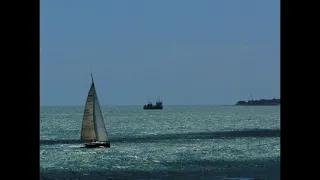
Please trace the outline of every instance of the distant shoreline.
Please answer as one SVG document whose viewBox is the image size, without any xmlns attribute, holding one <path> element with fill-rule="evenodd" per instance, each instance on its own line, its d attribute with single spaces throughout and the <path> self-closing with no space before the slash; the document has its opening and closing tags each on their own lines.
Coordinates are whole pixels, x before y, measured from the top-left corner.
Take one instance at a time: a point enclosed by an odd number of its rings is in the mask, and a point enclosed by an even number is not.
<svg viewBox="0 0 320 180">
<path fill-rule="evenodd" d="M 280 106 L 280 101 L 281 103 L 280 99 L 276 99 L 275 98 L 271 99 L 264 99 L 256 100 L 242 101 L 238 101 L 236 104 L 236 106 Z"/>
</svg>

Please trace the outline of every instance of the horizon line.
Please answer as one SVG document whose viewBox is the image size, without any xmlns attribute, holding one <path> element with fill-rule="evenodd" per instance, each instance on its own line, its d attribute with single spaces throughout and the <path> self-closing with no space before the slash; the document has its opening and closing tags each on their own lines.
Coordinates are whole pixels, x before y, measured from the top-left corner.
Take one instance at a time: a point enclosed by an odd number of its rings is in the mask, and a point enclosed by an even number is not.
<svg viewBox="0 0 320 180">
<path fill-rule="evenodd" d="M 233 106 L 236 104 L 182 104 L 184 105 L 180 104 L 169 104 L 165 106 Z M 85 105 L 40 105 L 40 107 L 58 107 L 56 106 L 63 107 L 81 107 Z M 144 106 L 140 104 L 125 104 L 117 105 L 111 104 L 105 105 L 107 104 L 103 104 L 99 106 Z"/>
</svg>

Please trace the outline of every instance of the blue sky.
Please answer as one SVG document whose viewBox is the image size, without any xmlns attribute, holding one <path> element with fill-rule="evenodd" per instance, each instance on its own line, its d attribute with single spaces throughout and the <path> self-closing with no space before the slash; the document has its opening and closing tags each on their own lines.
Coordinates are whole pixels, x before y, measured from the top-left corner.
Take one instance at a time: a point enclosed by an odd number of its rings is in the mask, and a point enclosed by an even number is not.
<svg viewBox="0 0 320 180">
<path fill-rule="evenodd" d="M 101 105 L 143 105 L 149 100 L 154 102 L 159 96 L 167 105 L 226 104 L 233 104 L 240 100 L 247 100 L 251 93 L 254 98 L 271 98 L 280 96 L 280 2 L 272 0 L 135 0 L 40 0 L 40 105 L 84 105 L 91 81 L 90 72 L 93 72 L 99 99 Z"/>
</svg>

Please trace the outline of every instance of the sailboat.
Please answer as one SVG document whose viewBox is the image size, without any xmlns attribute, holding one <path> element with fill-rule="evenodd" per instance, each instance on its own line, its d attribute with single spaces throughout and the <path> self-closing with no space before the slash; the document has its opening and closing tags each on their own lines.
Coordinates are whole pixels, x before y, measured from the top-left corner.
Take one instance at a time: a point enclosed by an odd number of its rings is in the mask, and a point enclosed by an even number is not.
<svg viewBox="0 0 320 180">
<path fill-rule="evenodd" d="M 91 74 L 92 82 L 87 98 L 82 122 L 81 137 L 81 141 L 86 141 L 85 146 L 88 147 L 110 147 L 110 143 L 104 122 L 99 103 L 98 98 L 96 91 L 92 73 Z"/>
</svg>

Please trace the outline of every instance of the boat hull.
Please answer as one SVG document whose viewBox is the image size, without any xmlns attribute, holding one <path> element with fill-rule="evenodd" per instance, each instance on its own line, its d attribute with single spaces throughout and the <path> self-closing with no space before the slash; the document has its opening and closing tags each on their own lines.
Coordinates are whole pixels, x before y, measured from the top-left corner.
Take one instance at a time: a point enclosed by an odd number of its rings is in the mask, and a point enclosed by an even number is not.
<svg viewBox="0 0 320 180">
<path fill-rule="evenodd" d="M 98 143 L 100 142 L 96 143 L 87 143 L 86 142 L 85 147 L 90 148 L 94 148 L 103 147 L 110 148 L 110 142 L 102 143 Z"/>
</svg>

